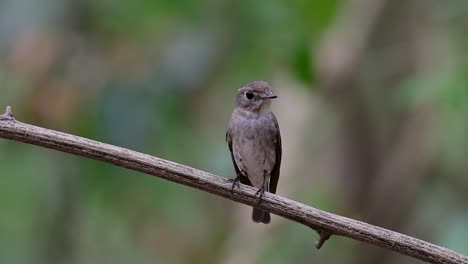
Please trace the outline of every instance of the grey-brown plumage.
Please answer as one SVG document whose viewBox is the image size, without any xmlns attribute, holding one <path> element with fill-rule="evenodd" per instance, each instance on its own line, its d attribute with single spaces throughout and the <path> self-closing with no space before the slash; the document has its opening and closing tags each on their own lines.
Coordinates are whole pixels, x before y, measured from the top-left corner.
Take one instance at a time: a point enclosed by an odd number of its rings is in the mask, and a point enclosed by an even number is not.
<svg viewBox="0 0 468 264">
<path fill-rule="evenodd" d="M 260 189 L 258 190 L 261 199 L 264 191 L 275 193 L 279 177 L 282 150 L 281 147 L 281 139 L 279 127 L 275 116 L 270 110 L 270 106 L 271 100 L 277 97 L 272 91 L 268 83 L 263 81 L 253 81 L 238 90 L 236 101 L 236 106 L 231 116 L 226 137 L 237 176 L 233 184 L 233 188 L 237 181 Z M 261 222 L 266 224 L 270 222 L 270 214 L 254 207 L 252 216 L 253 222 Z"/>
</svg>

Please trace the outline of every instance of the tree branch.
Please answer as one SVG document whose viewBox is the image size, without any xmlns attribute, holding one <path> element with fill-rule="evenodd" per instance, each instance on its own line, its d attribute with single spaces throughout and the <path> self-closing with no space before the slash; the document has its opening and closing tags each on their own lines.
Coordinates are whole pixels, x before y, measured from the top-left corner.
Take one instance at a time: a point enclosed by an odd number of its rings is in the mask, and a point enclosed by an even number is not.
<svg viewBox="0 0 468 264">
<path fill-rule="evenodd" d="M 43 128 L 16 121 L 13 117 L 11 108 L 7 107 L 6 113 L 0 116 L 0 137 L 21 142 L 28 143 L 109 163 L 122 167 L 141 172 L 205 191 L 228 199 L 248 205 L 255 206 L 309 227 L 317 231 L 320 236 L 316 244 L 318 248 L 332 235 L 340 235 L 388 249 L 399 253 L 432 263 L 463 263 L 468 264 L 468 257 L 448 249 L 405 235 L 355 220 L 323 211 L 289 199 L 266 192 L 261 203 L 255 195 L 256 189 L 248 186 L 242 185 L 231 193 L 231 184 L 225 178 L 180 164 L 123 148 L 69 134 Z"/>
</svg>

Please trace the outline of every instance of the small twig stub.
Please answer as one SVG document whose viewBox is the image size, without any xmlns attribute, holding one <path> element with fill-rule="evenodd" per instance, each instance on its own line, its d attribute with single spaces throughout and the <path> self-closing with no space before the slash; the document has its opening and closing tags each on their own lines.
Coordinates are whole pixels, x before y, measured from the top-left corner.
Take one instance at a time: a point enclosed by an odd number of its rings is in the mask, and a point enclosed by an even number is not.
<svg viewBox="0 0 468 264">
<path fill-rule="evenodd" d="M 15 120 L 13 115 L 11 106 L 7 106 L 5 111 L 4 114 L 0 115 L 0 120 Z"/>
<path fill-rule="evenodd" d="M 319 237 L 316 242 L 315 245 L 316 248 L 319 249 L 322 247 L 325 242 L 326 241 L 330 238 L 332 234 L 328 232 L 322 230 L 318 230 L 320 231 L 317 231 L 319 235 Z"/>
</svg>

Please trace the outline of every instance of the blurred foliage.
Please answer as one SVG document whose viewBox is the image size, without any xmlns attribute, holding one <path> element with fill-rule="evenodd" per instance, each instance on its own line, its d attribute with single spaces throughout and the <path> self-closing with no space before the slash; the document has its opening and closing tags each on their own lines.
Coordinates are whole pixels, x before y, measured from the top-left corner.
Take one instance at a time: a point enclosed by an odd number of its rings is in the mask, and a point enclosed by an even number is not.
<svg viewBox="0 0 468 264">
<path fill-rule="evenodd" d="M 422 51 L 426 60 L 403 67 L 394 67 L 411 56 L 401 50 L 412 38 L 392 42 L 385 38 L 411 30 L 396 24 L 392 31 L 374 30 L 370 39 L 384 39 L 355 50 L 344 48 L 353 47 L 358 34 L 349 34 L 351 26 L 366 27 L 356 22 L 363 17 L 351 16 L 343 26 L 347 40 L 328 46 L 323 40 L 340 25 L 348 10 L 364 10 L 357 1 L 212 1 L 174 1 L 8 0 L 0 4 L 0 108 L 10 104 L 19 120 L 125 147 L 229 177 L 234 174 L 224 136 L 236 89 L 254 79 L 268 80 L 281 98 L 272 105 L 282 128 L 285 155 L 278 193 L 322 209 L 357 218 L 413 235 L 467 254 L 468 248 L 463 239 L 467 237 L 468 171 L 465 165 L 468 148 L 468 90 L 466 50 L 468 21 L 464 15 L 468 9 L 465 1 L 408 1 L 431 10 L 429 25 L 420 30 L 417 18 L 412 28 L 421 39 L 413 52 Z M 2 140 L 0 146 L 0 263 L 287 263 L 361 263 L 357 251 L 362 244 L 333 236 L 319 252 L 314 249 L 315 232 L 275 216 L 269 226 L 251 224 L 249 208 L 193 189 L 102 163 L 33 146 Z M 392 149 L 424 138 L 422 150 L 414 154 L 424 160 L 422 167 L 400 184 L 397 178 L 378 177 L 378 168 L 391 159 Z M 405 200 L 406 211 L 395 212 L 398 223 L 389 223 L 384 215 L 372 219 L 370 197 L 364 205 L 357 198 L 353 207 L 347 192 L 367 196 L 377 191 L 380 183 Z M 347 59 L 339 54 L 361 51 L 362 61 L 353 66 L 353 80 L 345 83 L 341 94 L 331 96 L 323 86 L 323 58 L 333 66 Z M 379 141 L 375 164 L 369 164 L 371 179 L 361 181 L 350 176 L 356 166 L 343 165 L 342 161 L 366 156 L 365 149 L 375 139 Z M 413 112 L 422 112 L 431 122 L 408 141 L 397 141 Z M 364 124 L 364 143 L 342 135 L 356 135 L 345 124 Z M 390 263 L 417 263 L 411 259 L 395 255 L 380 258 Z M 349 157 L 343 153 L 343 144 L 358 144 Z M 324 50 L 336 44 L 342 44 L 330 57 L 323 56 Z M 407 165 L 397 165 L 396 172 L 405 171 Z M 381 25 L 390 20 L 383 11 Z M 376 250 L 364 246 L 364 253 Z M 393 67 L 402 71 L 394 75 Z"/>
</svg>

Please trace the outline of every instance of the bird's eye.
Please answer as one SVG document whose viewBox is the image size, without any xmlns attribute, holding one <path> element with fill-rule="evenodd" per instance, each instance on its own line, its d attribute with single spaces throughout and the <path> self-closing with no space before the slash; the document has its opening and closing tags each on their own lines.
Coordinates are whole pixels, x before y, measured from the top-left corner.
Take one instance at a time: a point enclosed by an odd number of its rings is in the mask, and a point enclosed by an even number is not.
<svg viewBox="0 0 468 264">
<path fill-rule="evenodd" d="M 254 95 L 252 92 L 246 92 L 245 94 L 246 98 L 250 100 L 253 99 Z"/>
</svg>

